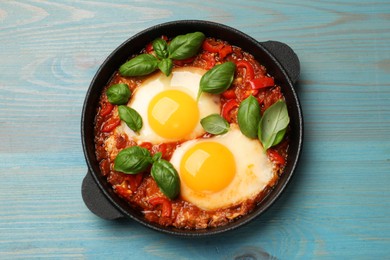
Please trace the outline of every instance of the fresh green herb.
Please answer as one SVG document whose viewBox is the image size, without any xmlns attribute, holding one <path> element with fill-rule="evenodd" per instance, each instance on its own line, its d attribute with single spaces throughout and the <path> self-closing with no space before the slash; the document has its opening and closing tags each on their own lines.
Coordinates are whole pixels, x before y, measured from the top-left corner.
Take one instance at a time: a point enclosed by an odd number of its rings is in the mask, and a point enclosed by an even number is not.
<svg viewBox="0 0 390 260">
<path fill-rule="evenodd" d="M 119 71 L 122 76 L 142 76 L 147 75 L 155 71 L 158 67 L 158 59 L 154 56 L 150 54 L 141 54 L 139 55 L 120 66 Z"/>
<path fill-rule="evenodd" d="M 198 100 L 202 92 L 205 92 L 215 94 L 220 94 L 229 88 L 232 82 L 233 82 L 234 74 L 236 66 L 233 62 L 226 62 L 215 66 L 203 75 L 200 81 L 200 86 L 198 94 Z"/>
<path fill-rule="evenodd" d="M 287 126 L 285 129 L 278 132 L 272 145 L 273 146 L 274 146 L 280 143 L 283 139 L 285 135 L 287 128 Z"/>
<path fill-rule="evenodd" d="M 171 59 L 167 58 L 166 59 L 162 59 L 158 64 L 159 69 L 167 76 L 169 76 L 172 70 L 173 66 L 173 61 Z"/>
<path fill-rule="evenodd" d="M 146 170 L 152 165 L 151 171 L 151 175 L 156 182 L 160 189 L 168 198 L 173 199 L 179 194 L 180 190 L 180 181 L 179 176 L 176 170 L 171 163 L 161 158 L 162 154 L 161 153 L 157 153 L 152 157 L 149 151 L 145 148 L 137 146 L 133 146 L 122 150 L 119 152 L 114 162 L 114 170 L 128 174 L 136 174 L 142 172 Z"/>
<path fill-rule="evenodd" d="M 181 60 L 189 58 L 193 56 L 197 53 L 203 42 L 205 38 L 204 34 L 200 32 L 193 32 L 195 33 L 190 33 L 183 35 L 176 36 L 171 42 L 168 47 L 169 55 L 170 58 L 178 60 Z"/>
<path fill-rule="evenodd" d="M 258 131 L 258 137 L 262 144 L 265 150 L 279 143 L 283 138 L 290 120 L 289 117 L 286 102 L 279 100 L 271 106 L 264 112 L 263 116 L 260 121 Z"/>
<path fill-rule="evenodd" d="M 261 117 L 260 110 L 260 106 L 256 98 L 251 95 L 249 97 L 242 101 L 239 107 L 237 116 L 238 124 L 242 133 L 249 138 L 256 138 L 258 135 L 258 130 L 259 122 Z"/>
<path fill-rule="evenodd" d="M 141 117 L 137 111 L 131 108 L 124 105 L 122 105 L 118 107 L 119 116 L 121 120 L 122 120 L 127 124 L 129 128 L 138 133 L 141 128 L 142 128 L 143 124 L 142 118 Z"/>
<path fill-rule="evenodd" d="M 201 120 L 200 122 L 202 126 L 205 130 L 207 132 L 216 135 L 227 133 L 230 127 L 229 123 L 222 117 L 218 114 L 212 114 L 202 119 Z"/>
<path fill-rule="evenodd" d="M 173 60 L 181 60 L 189 58 L 195 55 L 199 50 L 205 38 L 204 34 L 200 32 L 195 32 L 182 35 L 176 36 L 169 45 L 166 41 L 160 38 L 155 39 L 152 44 L 156 56 L 149 54 L 141 54 L 123 64 L 120 68 L 119 71 L 122 76 L 142 76 L 147 75 L 153 72 L 158 68 L 167 76 L 169 76 L 173 67 Z"/>
<path fill-rule="evenodd" d="M 134 146 L 127 148 L 120 151 L 115 159 L 114 164 L 114 170 L 129 174 L 136 174 L 146 170 L 150 165 L 153 161 L 150 153 L 147 149 L 137 146 Z"/>
<path fill-rule="evenodd" d="M 163 153 L 159 152 L 155 154 L 154 154 L 152 158 L 153 162 L 155 162 L 161 159 L 162 158 L 162 154 Z"/>
<path fill-rule="evenodd" d="M 126 104 L 128 101 L 131 95 L 131 92 L 127 84 L 120 83 L 111 86 L 107 89 L 106 93 L 108 100 L 111 104 L 119 105 Z"/>
<path fill-rule="evenodd" d="M 169 55 L 168 50 L 168 45 L 166 41 L 160 38 L 158 38 L 154 40 L 152 44 L 153 46 L 153 48 L 156 54 L 159 59 L 164 59 L 168 58 Z"/>
<path fill-rule="evenodd" d="M 156 182 L 160 189 L 168 198 L 173 199 L 179 194 L 180 190 L 180 181 L 179 176 L 176 170 L 171 163 L 163 159 L 159 159 L 153 163 L 151 170 L 151 174 L 153 178 Z"/>
</svg>

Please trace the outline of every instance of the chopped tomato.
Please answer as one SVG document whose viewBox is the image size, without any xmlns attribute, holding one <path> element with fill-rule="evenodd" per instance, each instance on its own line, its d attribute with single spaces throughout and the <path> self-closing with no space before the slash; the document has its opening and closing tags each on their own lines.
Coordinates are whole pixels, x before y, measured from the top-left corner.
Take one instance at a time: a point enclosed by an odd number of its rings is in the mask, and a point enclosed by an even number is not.
<svg viewBox="0 0 390 260">
<path fill-rule="evenodd" d="M 254 69 L 251 63 L 245 60 L 241 60 L 237 62 L 236 63 L 237 68 L 245 68 L 245 79 L 248 80 L 252 80 L 254 77 Z"/>
<path fill-rule="evenodd" d="M 211 53 L 204 53 L 201 55 L 202 61 L 203 59 L 206 63 L 205 69 L 208 70 L 214 67 L 216 63 L 214 55 Z"/>
<path fill-rule="evenodd" d="M 121 185 L 118 185 L 113 188 L 115 188 L 115 192 L 120 196 L 125 198 L 130 196 L 132 193 L 132 191 Z"/>
<path fill-rule="evenodd" d="M 265 89 L 260 89 L 258 90 L 259 92 L 257 96 L 256 96 L 259 103 L 259 104 L 263 104 L 264 102 L 264 100 L 266 95 L 267 89 L 263 88 Z"/>
<path fill-rule="evenodd" d="M 159 152 L 161 152 L 163 160 L 164 159 L 169 160 L 172 155 L 173 151 L 175 150 L 178 143 L 172 142 L 174 143 L 163 143 L 157 146 L 154 146 L 152 153 L 155 154 Z"/>
<path fill-rule="evenodd" d="M 256 97 L 257 100 L 260 105 L 264 103 L 264 95 L 259 95 L 261 96 Z"/>
<path fill-rule="evenodd" d="M 268 90 L 265 94 L 264 101 L 264 109 L 266 109 L 279 100 L 283 98 L 280 87 L 277 87 L 273 89 L 269 91 Z"/>
<path fill-rule="evenodd" d="M 241 95 L 241 100 L 243 100 L 249 97 L 250 95 L 255 96 L 258 94 L 258 90 L 254 89 L 247 89 L 243 90 L 243 95 Z"/>
<path fill-rule="evenodd" d="M 223 105 L 222 110 L 222 115 L 226 120 L 230 122 L 231 117 L 230 112 L 235 108 L 239 106 L 238 102 L 234 99 L 230 100 L 228 102 Z"/>
<path fill-rule="evenodd" d="M 191 57 L 183 60 L 173 60 L 173 63 L 177 66 L 184 66 L 186 64 L 190 63 L 194 61 L 195 57 Z"/>
<path fill-rule="evenodd" d="M 133 193 L 134 192 L 137 190 L 141 183 L 143 178 L 143 174 L 141 173 L 137 173 L 139 174 L 134 174 L 128 175 L 127 174 L 126 179 L 130 187 L 130 189 Z"/>
<path fill-rule="evenodd" d="M 161 143 L 163 144 L 160 144 L 158 148 L 158 152 L 161 152 L 162 156 L 163 159 L 166 155 L 167 150 L 167 146 L 169 146 L 165 143 Z"/>
<path fill-rule="evenodd" d="M 274 79 L 270 77 L 262 77 L 260 78 L 256 78 L 249 81 L 249 82 L 251 85 L 252 89 L 258 89 L 266 87 L 274 86 Z"/>
<path fill-rule="evenodd" d="M 121 135 L 117 135 L 115 136 L 116 144 L 116 148 L 118 149 L 122 149 L 126 147 L 127 146 L 127 142 L 126 138 Z"/>
<path fill-rule="evenodd" d="M 113 117 L 111 118 L 103 124 L 102 128 L 102 132 L 109 132 L 113 131 L 120 123 L 122 121 L 118 118 Z"/>
<path fill-rule="evenodd" d="M 218 51 L 220 59 L 223 59 L 228 55 L 233 52 L 233 50 L 232 46 L 228 45 L 224 45 L 226 46 L 222 46 L 224 47 Z"/>
<path fill-rule="evenodd" d="M 144 142 L 142 143 L 138 146 L 145 148 L 150 151 L 152 150 L 153 144 L 149 142 Z"/>
<path fill-rule="evenodd" d="M 99 165 L 102 172 L 103 176 L 106 176 L 110 173 L 110 169 L 111 170 L 109 161 L 106 159 L 102 159 L 104 160 L 100 161 Z"/>
<path fill-rule="evenodd" d="M 154 207 L 160 205 L 161 205 L 161 216 L 164 217 L 170 217 L 172 213 L 172 207 L 171 203 L 167 198 L 161 197 L 156 197 L 149 200 L 149 204 L 150 204 Z"/>
<path fill-rule="evenodd" d="M 154 49 L 151 41 L 149 44 L 148 43 L 145 49 L 146 52 L 150 54 L 150 53 L 154 51 Z"/>
<path fill-rule="evenodd" d="M 285 165 L 286 162 L 284 157 L 279 154 L 275 149 L 269 149 L 268 148 L 267 153 L 271 160 L 272 161 L 277 164 L 281 165 Z"/>
<path fill-rule="evenodd" d="M 236 95 L 234 90 L 233 89 L 229 89 L 225 91 L 221 94 L 224 98 L 228 99 L 231 99 L 236 98 Z"/>
<path fill-rule="evenodd" d="M 159 145 L 158 145 L 154 153 L 159 153 L 160 151 L 162 159 L 169 159 L 173 151 L 176 146 L 175 144 L 167 143 L 163 143 Z"/>
<path fill-rule="evenodd" d="M 110 114 L 114 107 L 114 105 L 113 105 L 109 102 L 105 102 L 105 104 L 104 102 L 100 111 L 100 116 L 103 117 L 104 117 Z"/>
</svg>

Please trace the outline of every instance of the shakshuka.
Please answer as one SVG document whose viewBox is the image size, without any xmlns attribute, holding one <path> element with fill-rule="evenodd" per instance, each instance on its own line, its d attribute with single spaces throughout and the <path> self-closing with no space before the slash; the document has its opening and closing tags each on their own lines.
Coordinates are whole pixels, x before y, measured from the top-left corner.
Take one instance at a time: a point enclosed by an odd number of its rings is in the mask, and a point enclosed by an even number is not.
<svg viewBox="0 0 390 260">
<path fill-rule="evenodd" d="M 128 57 L 128 61 L 121 66 L 106 85 L 101 95 L 95 119 L 95 142 L 96 154 L 102 173 L 118 195 L 143 214 L 148 221 L 184 229 L 201 229 L 224 225 L 248 213 L 267 196 L 283 173 L 287 158 L 289 142 L 289 117 L 281 87 L 267 71 L 265 67 L 248 52 L 223 40 L 205 36 L 201 31 L 170 38 L 163 36 L 147 44 L 138 54 Z"/>
</svg>

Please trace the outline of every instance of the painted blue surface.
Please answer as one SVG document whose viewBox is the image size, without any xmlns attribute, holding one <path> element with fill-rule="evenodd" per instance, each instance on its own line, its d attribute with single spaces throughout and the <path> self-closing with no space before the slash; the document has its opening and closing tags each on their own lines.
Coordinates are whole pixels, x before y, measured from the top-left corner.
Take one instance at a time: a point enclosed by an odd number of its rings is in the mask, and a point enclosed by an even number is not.
<svg viewBox="0 0 390 260">
<path fill-rule="evenodd" d="M 131 259 L 237 259 L 295 259 L 389 259 L 390 247 L 390 9 L 389 1 L 230 1 L 142 1 L 54 1 L 0 1 L 0 259 L 7 259 L 36 257 L 89 259 L 102 258 Z M 302 105 L 305 121 L 305 142 L 301 160 L 295 176 L 282 198 L 265 214 L 245 227 L 216 238 L 186 239 L 168 236 L 145 228 L 131 221 L 106 221 L 98 218 L 88 211 L 81 198 L 80 188 L 82 180 L 87 170 L 80 142 L 80 115 L 85 93 L 93 76 L 101 63 L 113 49 L 134 34 L 155 24 L 180 19 L 199 19 L 216 21 L 237 28 L 260 41 L 273 40 L 285 42 L 295 50 L 301 60 L 301 76 L 297 89 Z"/>
</svg>

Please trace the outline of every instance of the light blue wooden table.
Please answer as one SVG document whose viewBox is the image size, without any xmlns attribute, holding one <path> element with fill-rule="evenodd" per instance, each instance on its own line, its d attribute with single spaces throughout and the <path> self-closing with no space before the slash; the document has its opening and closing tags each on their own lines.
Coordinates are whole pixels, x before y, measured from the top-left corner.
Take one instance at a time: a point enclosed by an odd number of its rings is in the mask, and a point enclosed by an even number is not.
<svg viewBox="0 0 390 260">
<path fill-rule="evenodd" d="M 376 1 L 235 1 L 203 1 L 193 0 L 171 1 L 83 1 L 12 1 L 2 0 L 0 7 L 0 259 L 30 258 L 35 257 L 91 259 L 101 258 L 124 259 L 379 259 L 390 258 L 390 3 L 386 0 Z M 295 50 L 301 60 L 301 78 L 297 88 L 302 104 L 305 121 L 305 141 L 301 160 L 294 179 L 281 199 L 265 214 L 248 225 L 218 238 L 184 239 L 157 233 L 131 221 L 105 221 L 92 214 L 83 203 L 80 190 L 82 180 L 87 170 L 80 142 L 80 116 L 84 97 L 90 82 L 98 67 L 110 52 L 129 37 L 142 30 L 159 23 L 179 19 L 204 19 L 226 24 L 249 34 L 259 41 L 272 40 L 285 42 Z"/>
</svg>

